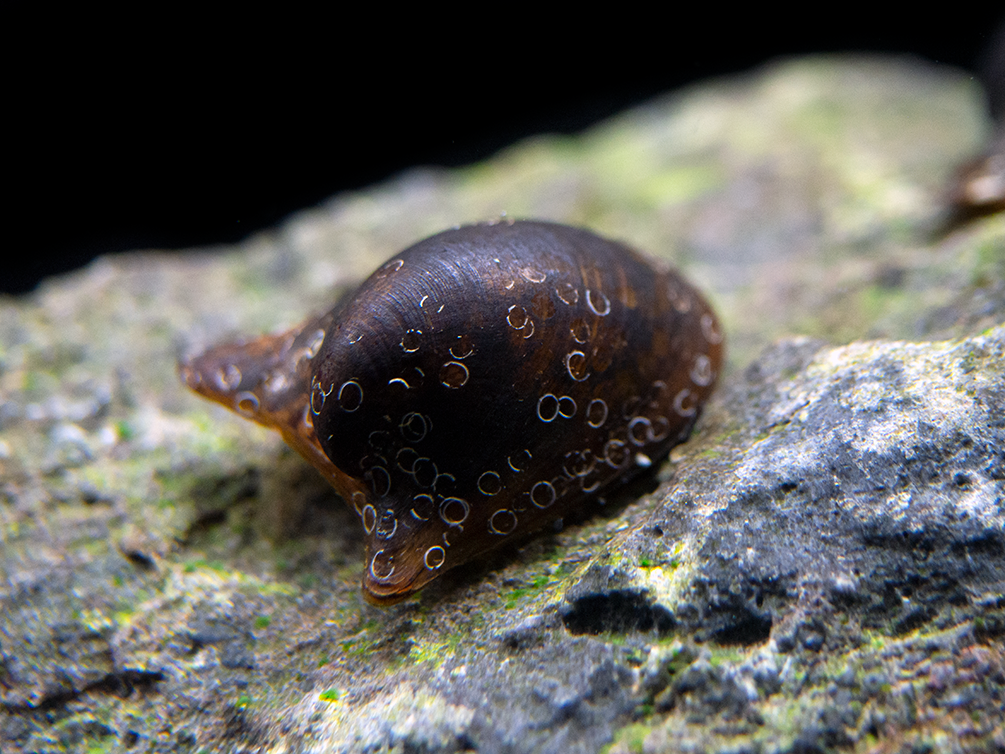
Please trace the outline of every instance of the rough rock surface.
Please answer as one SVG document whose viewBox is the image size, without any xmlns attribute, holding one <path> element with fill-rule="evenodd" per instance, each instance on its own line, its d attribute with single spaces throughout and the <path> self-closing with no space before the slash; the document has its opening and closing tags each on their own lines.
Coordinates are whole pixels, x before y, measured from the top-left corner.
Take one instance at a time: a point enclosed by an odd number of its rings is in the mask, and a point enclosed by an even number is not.
<svg viewBox="0 0 1005 754">
<path fill-rule="evenodd" d="M 416 171 L 384 186 L 336 199 L 238 247 L 171 257 L 148 253 L 104 261 L 0 308 L 0 751 L 585 752 L 903 750 L 1005 750 L 1005 217 L 990 217 L 934 239 L 946 177 L 991 132 L 967 77 L 911 60 L 824 58 L 794 61 L 680 92 L 573 139 L 542 137 L 465 171 Z M 584 225 L 674 261 L 707 292 L 723 318 L 730 360 L 722 385 L 692 439 L 653 474 L 574 522 L 448 576 L 401 605 L 380 610 L 361 601 L 358 522 L 310 468 L 267 433 L 183 391 L 173 370 L 177 355 L 228 335 L 290 327 L 418 237 L 503 212 Z"/>
</svg>

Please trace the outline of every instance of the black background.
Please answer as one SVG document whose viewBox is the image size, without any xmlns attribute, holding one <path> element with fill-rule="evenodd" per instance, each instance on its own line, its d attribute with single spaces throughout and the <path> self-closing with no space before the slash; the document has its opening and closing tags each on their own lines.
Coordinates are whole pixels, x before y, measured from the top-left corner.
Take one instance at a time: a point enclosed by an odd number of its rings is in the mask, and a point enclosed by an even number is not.
<svg viewBox="0 0 1005 754">
<path fill-rule="evenodd" d="M 573 133 L 644 99 L 702 78 L 746 70 L 777 57 L 829 51 L 903 52 L 976 71 L 1000 21 L 1000 10 L 885 19 L 853 14 L 837 17 L 782 15 L 741 17 L 720 8 L 689 9 L 690 17 L 647 17 L 626 8 L 624 17 L 546 22 L 491 5 L 503 15 L 484 21 L 375 11 L 352 19 L 338 15 L 285 17 L 96 17 L 89 11 L 53 19 L 16 5 L 4 12 L 4 95 L 8 227 L 14 230 L 0 275 L 0 292 L 27 292 L 43 277 L 78 267 L 99 254 L 142 248 L 174 249 L 233 242 L 341 191 L 366 186 L 415 165 L 454 166 L 480 160 L 522 137 L 541 132 Z"/>
</svg>

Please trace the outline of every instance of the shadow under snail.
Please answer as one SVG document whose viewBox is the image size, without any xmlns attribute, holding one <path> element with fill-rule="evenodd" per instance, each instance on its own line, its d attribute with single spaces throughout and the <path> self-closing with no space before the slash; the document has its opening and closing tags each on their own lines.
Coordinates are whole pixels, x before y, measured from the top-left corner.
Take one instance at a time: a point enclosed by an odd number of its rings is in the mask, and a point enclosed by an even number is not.
<svg viewBox="0 0 1005 754">
<path fill-rule="evenodd" d="M 539 529 L 652 464 L 686 439 L 718 377 L 723 357 L 723 336 L 713 310 L 690 284 L 668 267 L 587 231 L 545 222 L 505 221 L 451 229 L 422 241 L 391 258 L 334 309 L 289 332 L 220 345 L 180 365 L 181 378 L 194 391 L 280 433 L 289 444 L 320 470 L 361 519 L 367 544 L 363 591 L 370 602 L 386 605 L 410 595 L 443 572 L 515 537 Z"/>
</svg>

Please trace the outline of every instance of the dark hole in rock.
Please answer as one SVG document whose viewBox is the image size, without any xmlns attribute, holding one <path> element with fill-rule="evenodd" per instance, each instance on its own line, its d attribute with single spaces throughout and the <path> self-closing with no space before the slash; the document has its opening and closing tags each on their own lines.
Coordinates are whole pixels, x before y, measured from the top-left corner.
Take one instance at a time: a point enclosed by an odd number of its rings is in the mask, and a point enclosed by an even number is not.
<svg viewBox="0 0 1005 754">
<path fill-rule="evenodd" d="M 731 619 L 714 632 L 712 637 L 717 643 L 747 645 L 757 644 L 767 640 L 770 634 L 772 623 L 770 617 L 758 615 L 752 612 L 744 610 L 732 614 Z"/>
<path fill-rule="evenodd" d="M 156 671 L 148 671 L 129 669 L 125 669 L 116 673 L 110 674 L 87 690 L 100 690 L 124 698 L 130 696 L 136 688 L 149 689 L 165 679 L 164 673 Z"/>
<path fill-rule="evenodd" d="M 590 594 L 575 600 L 562 616 L 566 628 L 573 634 L 625 633 L 655 631 L 661 635 L 669 634 L 676 624 L 672 615 L 664 606 L 652 603 L 641 593 L 629 591 L 614 591 L 600 594 Z"/>
<path fill-rule="evenodd" d="M 935 612 L 930 608 L 923 606 L 917 606 L 905 611 L 893 624 L 892 628 L 894 635 L 902 635 L 919 628 L 926 624 L 935 616 Z"/>
<path fill-rule="evenodd" d="M 990 614 L 976 618 L 973 625 L 974 635 L 980 641 L 989 641 L 998 639 L 1005 636 L 1005 615 Z"/>
<path fill-rule="evenodd" d="M 128 550 L 123 550 L 123 555 L 128 561 L 142 570 L 147 571 L 151 571 L 156 570 L 156 564 L 152 557 L 138 550 L 130 549 Z"/>
<path fill-rule="evenodd" d="M 991 558 L 1001 558 L 1005 553 L 1005 543 L 998 532 L 990 530 L 971 538 L 953 543 L 952 548 L 953 554 L 959 557 L 985 556 Z"/>
</svg>

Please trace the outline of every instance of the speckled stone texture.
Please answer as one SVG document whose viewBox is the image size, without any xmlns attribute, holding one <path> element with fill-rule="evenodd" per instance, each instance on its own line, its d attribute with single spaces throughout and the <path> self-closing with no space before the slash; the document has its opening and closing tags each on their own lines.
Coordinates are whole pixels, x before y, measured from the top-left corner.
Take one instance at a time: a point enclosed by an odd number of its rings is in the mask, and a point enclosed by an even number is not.
<svg viewBox="0 0 1005 754">
<path fill-rule="evenodd" d="M 1005 750 L 1005 533 L 1005 217 L 990 216 L 938 237 L 946 180 L 992 133 L 971 81 L 959 73 L 910 59 L 835 57 L 791 61 L 670 95 L 574 138 L 540 137 L 466 170 L 416 170 L 382 186 L 334 199 L 234 248 L 108 258 L 0 308 L 0 751 L 584 752 L 907 750 L 935 752 Z M 505 213 L 585 226 L 673 262 L 706 293 L 723 320 L 729 363 L 693 438 L 660 467 L 575 520 L 449 574 L 403 604 L 377 609 L 359 596 L 363 559 L 358 519 L 280 439 L 185 391 L 174 372 L 177 358 L 230 335 L 285 329 L 320 311 L 399 249 L 444 228 Z"/>
</svg>

